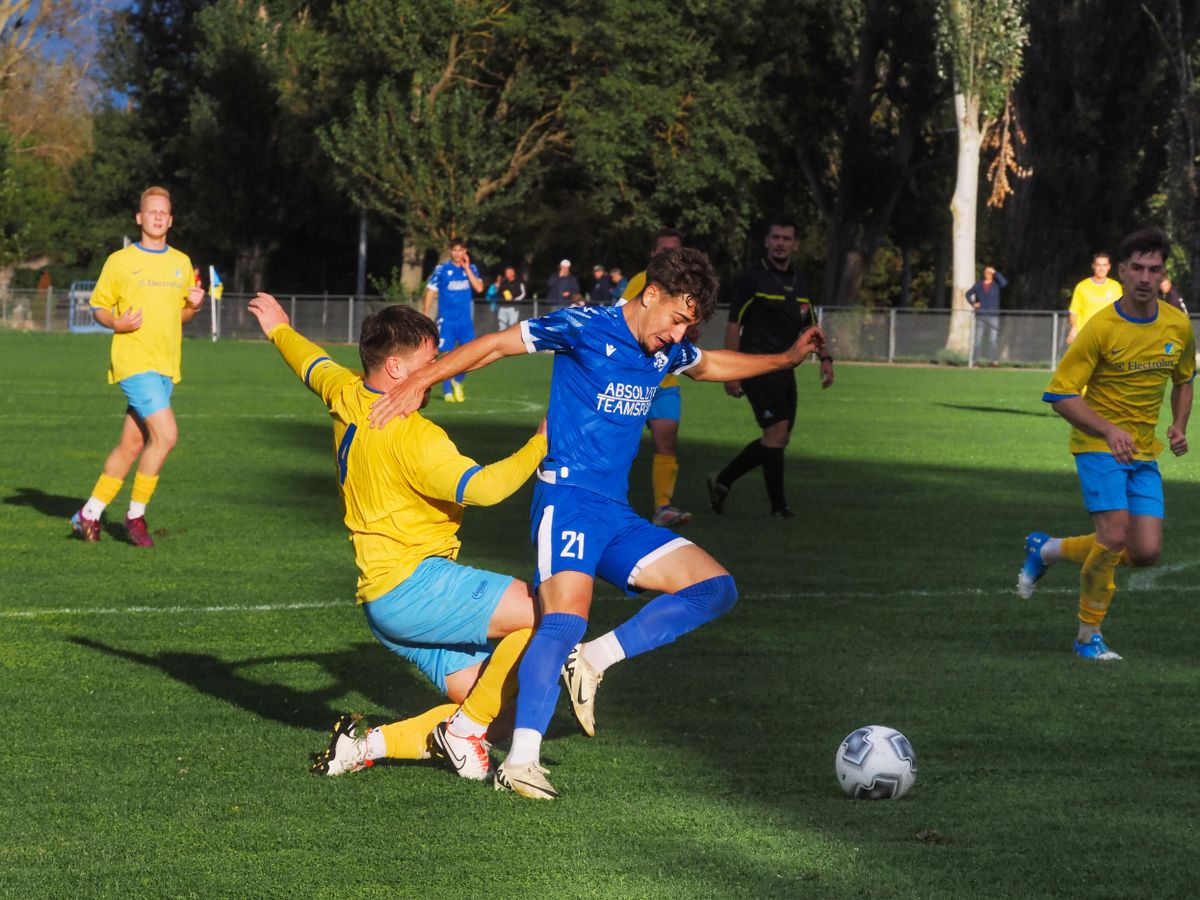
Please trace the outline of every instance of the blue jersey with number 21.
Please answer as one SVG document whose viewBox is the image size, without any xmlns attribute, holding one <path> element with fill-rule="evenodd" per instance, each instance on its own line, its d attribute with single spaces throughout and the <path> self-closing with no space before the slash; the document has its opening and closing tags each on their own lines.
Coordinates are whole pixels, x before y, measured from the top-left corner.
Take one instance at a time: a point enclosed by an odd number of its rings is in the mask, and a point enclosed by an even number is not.
<svg viewBox="0 0 1200 900">
<path fill-rule="evenodd" d="M 621 307 L 568 308 L 520 323 L 527 352 L 555 352 L 548 412 L 548 452 L 539 470 L 539 478 L 546 482 L 580 487 L 624 503 L 627 497 L 629 469 L 637 453 L 650 405 L 665 373 L 682 373 L 701 360 L 702 351 L 687 339 L 648 356 L 630 330 Z"/>
</svg>

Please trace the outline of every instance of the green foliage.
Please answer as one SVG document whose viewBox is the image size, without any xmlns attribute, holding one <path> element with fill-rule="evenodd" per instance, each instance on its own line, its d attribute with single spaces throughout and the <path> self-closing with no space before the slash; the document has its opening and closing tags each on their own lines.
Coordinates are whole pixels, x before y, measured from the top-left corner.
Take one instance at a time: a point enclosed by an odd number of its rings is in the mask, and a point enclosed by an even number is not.
<svg viewBox="0 0 1200 900">
<path fill-rule="evenodd" d="M 1024 49 L 1029 40 L 1029 27 L 1025 20 L 1027 0 L 939 0 L 937 29 L 939 45 L 944 60 L 948 61 L 956 92 L 978 101 L 980 115 L 984 121 L 990 121 L 1002 111 L 1012 85 L 1020 76 Z"/>
<path fill-rule="evenodd" d="M 6 266 L 23 256 L 28 234 L 28 227 L 17 214 L 18 198 L 17 178 L 12 159 L 11 146 L 8 136 L 0 130 L 0 266 Z"/>
</svg>

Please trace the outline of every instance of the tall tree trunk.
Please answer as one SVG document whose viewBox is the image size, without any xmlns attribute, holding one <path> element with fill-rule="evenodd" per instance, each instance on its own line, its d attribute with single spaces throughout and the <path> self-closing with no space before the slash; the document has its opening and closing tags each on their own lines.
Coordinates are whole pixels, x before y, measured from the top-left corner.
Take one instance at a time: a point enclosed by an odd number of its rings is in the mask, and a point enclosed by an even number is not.
<svg viewBox="0 0 1200 900">
<path fill-rule="evenodd" d="M 972 317 L 966 294 L 975 281 L 975 250 L 980 154 L 983 130 L 980 122 L 978 98 L 955 93 L 955 107 L 958 131 L 958 151 L 956 184 L 950 207 L 953 221 L 952 244 L 953 251 L 952 270 L 951 319 L 946 348 L 965 357 L 969 354 Z"/>
<path fill-rule="evenodd" d="M 401 286 L 406 298 L 414 302 L 419 301 L 422 285 L 422 270 L 424 259 L 424 251 L 411 235 L 405 235 L 401 272 Z"/>
</svg>

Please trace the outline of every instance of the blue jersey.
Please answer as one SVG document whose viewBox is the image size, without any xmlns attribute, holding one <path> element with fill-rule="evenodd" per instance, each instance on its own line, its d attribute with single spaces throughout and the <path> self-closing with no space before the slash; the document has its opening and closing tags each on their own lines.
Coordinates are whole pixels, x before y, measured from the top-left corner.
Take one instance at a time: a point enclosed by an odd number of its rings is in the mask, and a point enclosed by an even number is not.
<svg viewBox="0 0 1200 900">
<path fill-rule="evenodd" d="M 650 405 L 666 373 L 682 373 L 701 360 L 701 350 L 687 339 L 648 356 L 628 327 L 622 307 L 568 308 L 520 323 L 522 337 L 529 352 L 550 351 L 555 353 L 547 418 L 549 450 L 538 472 L 542 481 L 580 487 L 624 503 L 628 493 L 628 472 L 638 450 Z"/>
<path fill-rule="evenodd" d="M 427 289 L 435 289 L 438 293 L 438 314 L 441 319 L 470 319 L 473 291 L 465 268 L 457 265 L 450 261 L 446 261 L 439 264 L 432 273 L 426 285 Z M 473 262 L 470 266 L 471 273 L 479 277 L 478 271 Z"/>
</svg>

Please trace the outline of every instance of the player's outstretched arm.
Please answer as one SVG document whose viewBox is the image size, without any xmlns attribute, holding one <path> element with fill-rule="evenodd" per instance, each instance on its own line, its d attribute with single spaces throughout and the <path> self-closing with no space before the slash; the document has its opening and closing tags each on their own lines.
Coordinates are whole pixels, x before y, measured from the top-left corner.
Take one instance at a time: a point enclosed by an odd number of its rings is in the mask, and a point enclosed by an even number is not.
<svg viewBox="0 0 1200 900">
<path fill-rule="evenodd" d="M 1137 450 L 1134 436 L 1093 411 L 1080 396 L 1072 396 L 1056 400 L 1051 404 L 1054 410 L 1076 428 L 1086 433 L 1105 440 L 1116 460 L 1121 463 L 1131 463 Z"/>
<path fill-rule="evenodd" d="M 273 296 L 264 292 L 260 292 L 249 302 L 248 309 L 256 318 L 265 337 L 270 339 L 272 330 L 281 325 L 289 325 L 290 321 L 287 314 Z"/>
<path fill-rule="evenodd" d="M 704 353 L 698 363 L 684 372 L 696 380 L 725 382 L 738 381 L 774 371 L 798 367 L 810 354 L 822 352 L 825 345 L 825 334 L 819 327 L 814 326 L 805 330 L 788 350 L 777 354 L 749 354 L 728 350 L 711 350 Z"/>
<path fill-rule="evenodd" d="M 331 373 L 315 371 L 314 363 L 323 360 L 331 366 L 328 355 L 324 349 L 301 335 L 290 327 L 289 317 L 273 296 L 260 291 L 249 303 L 248 310 L 255 316 L 264 334 L 276 347 L 287 364 L 302 381 L 324 398 L 326 383 L 331 381 Z M 338 373 L 346 372 L 339 366 L 335 366 Z"/>
<path fill-rule="evenodd" d="M 1188 449 L 1186 434 L 1186 429 L 1193 401 L 1193 380 L 1179 384 L 1173 385 L 1170 402 L 1173 416 L 1173 420 L 1167 431 L 1169 446 L 1174 455 L 1181 456 L 1187 453 Z"/>
<path fill-rule="evenodd" d="M 426 390 L 435 384 L 465 372 L 473 371 L 505 357 L 525 354 L 527 350 L 518 325 L 501 332 L 490 333 L 459 346 L 432 364 L 419 369 L 373 404 L 369 416 L 372 428 L 381 428 L 395 416 L 405 417 L 420 408 Z"/>
</svg>

